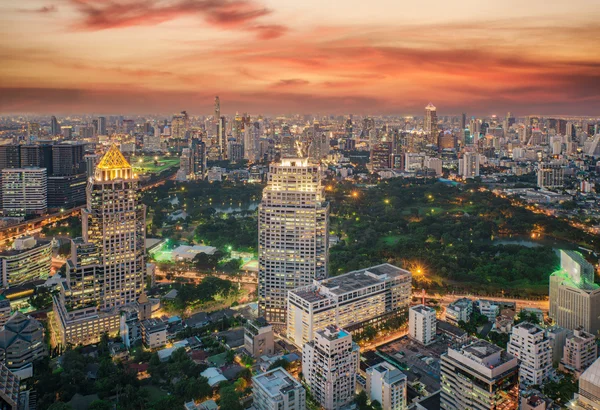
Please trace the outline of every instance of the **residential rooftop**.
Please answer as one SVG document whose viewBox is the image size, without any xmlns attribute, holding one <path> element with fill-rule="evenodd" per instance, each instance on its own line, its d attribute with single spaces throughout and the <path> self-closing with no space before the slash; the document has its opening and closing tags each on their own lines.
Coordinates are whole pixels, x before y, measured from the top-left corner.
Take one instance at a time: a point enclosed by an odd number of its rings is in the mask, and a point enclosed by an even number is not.
<svg viewBox="0 0 600 410">
<path fill-rule="evenodd" d="M 290 391 L 301 387 L 301 384 L 282 368 L 280 367 L 253 377 L 253 384 L 260 387 L 260 388 L 268 393 L 271 397 L 275 397 L 280 394 L 284 394 Z"/>
</svg>

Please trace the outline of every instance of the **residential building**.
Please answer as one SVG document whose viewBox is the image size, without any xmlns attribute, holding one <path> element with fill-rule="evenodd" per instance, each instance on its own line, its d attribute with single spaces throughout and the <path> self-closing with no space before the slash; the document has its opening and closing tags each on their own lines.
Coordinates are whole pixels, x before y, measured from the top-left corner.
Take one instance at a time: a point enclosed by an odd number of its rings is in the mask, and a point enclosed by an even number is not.
<svg viewBox="0 0 600 410">
<path fill-rule="evenodd" d="M 47 172 L 46 168 L 30 168 L 2 169 L 2 204 L 4 215 L 9 216 L 24 217 L 30 215 L 42 215 L 46 213 L 47 209 Z"/>
<path fill-rule="evenodd" d="M 489 321 L 494 322 L 499 314 L 500 312 L 500 308 L 499 304 L 498 304 L 493 301 L 480 299 L 476 301 L 477 307 L 480 313 L 481 314 L 487 317 Z"/>
<path fill-rule="evenodd" d="M 280 367 L 265 373 L 252 377 L 253 395 L 253 407 L 257 410 L 306 410 L 306 392 L 302 385 L 292 376 L 282 368 Z"/>
<path fill-rule="evenodd" d="M 600 286 L 594 282 L 595 272 L 593 266 L 585 260 L 579 252 L 561 250 L 561 268 L 550 276 L 549 296 L 550 302 L 549 316 L 561 327 L 572 330 L 582 327 L 586 332 L 596 335 L 600 330 Z"/>
<path fill-rule="evenodd" d="M 316 332 L 324 329 L 331 324 L 352 331 L 367 324 L 373 324 L 384 321 L 408 309 L 412 295 L 411 290 L 412 276 L 410 272 L 389 264 L 382 264 L 319 281 L 315 280 L 312 285 L 301 287 L 288 292 L 288 305 L 287 336 L 290 341 L 299 347 L 312 340 Z"/>
<path fill-rule="evenodd" d="M 584 331 L 581 327 L 574 330 L 573 334 L 567 336 L 563 352 L 563 356 L 560 365 L 560 370 L 571 372 L 577 377 L 591 365 L 597 358 L 598 349 L 594 335 Z"/>
<path fill-rule="evenodd" d="M 561 164 L 540 162 L 538 165 L 537 174 L 537 186 L 541 188 L 548 188 L 552 189 L 557 188 L 562 188 L 564 184 L 565 167 Z"/>
<path fill-rule="evenodd" d="M 543 385 L 553 373 L 552 360 L 552 350 L 550 341 L 541 327 L 527 322 L 522 322 L 513 327 L 507 347 L 507 352 L 516 357 L 520 360 L 519 377 L 521 384 L 526 386 L 531 385 Z"/>
<path fill-rule="evenodd" d="M 366 392 L 371 401 L 377 401 L 381 404 L 382 409 L 397 410 L 405 410 L 407 407 L 407 376 L 398 369 L 389 363 L 384 361 L 374 366 L 370 367 L 366 370 Z"/>
<path fill-rule="evenodd" d="M 52 242 L 47 240 L 37 240 L 31 236 L 16 238 L 10 250 L 0 252 L 0 266 L 1 270 L 0 283 L 0 288 L 6 289 L 17 286 L 20 286 L 33 281 L 41 279 L 45 279 L 49 277 L 52 263 Z"/>
<path fill-rule="evenodd" d="M 466 298 L 461 298 L 449 304 L 446 310 L 446 320 L 452 324 L 457 325 L 461 321 L 466 323 L 469 322 L 473 311 L 473 300 Z"/>
<path fill-rule="evenodd" d="M 438 128 L 437 113 L 436 108 L 431 102 L 425 107 L 424 130 L 427 135 L 427 144 L 436 144 L 438 139 Z"/>
<path fill-rule="evenodd" d="M 0 408 L 4 410 L 19 410 L 20 381 L 19 377 L 15 375 L 4 365 L 0 363 Z"/>
<path fill-rule="evenodd" d="M 572 334 L 572 330 L 565 329 L 559 326 L 553 326 L 546 329 L 546 335 L 550 340 L 550 344 L 552 348 L 553 355 L 552 356 L 552 362 L 554 367 L 558 367 L 560 362 L 562 359 L 567 337 Z"/>
<path fill-rule="evenodd" d="M 329 326 L 317 332 L 314 339 L 304 345 L 302 352 L 302 370 L 311 394 L 318 403 L 326 410 L 337 410 L 353 402 L 359 361 L 359 346 L 352 341 L 351 334 L 335 326 Z"/>
<path fill-rule="evenodd" d="M 87 189 L 87 205 L 82 211 L 82 225 L 83 237 L 72 240 L 72 253 L 67 263 L 66 281 L 61 288 L 61 293 L 54 296 L 54 310 L 63 343 L 91 343 L 99 338 L 102 332 L 117 333 L 120 321 L 118 309 L 136 302 L 142 293 L 145 282 L 146 269 L 145 256 L 145 206 L 138 201 L 137 177 L 117 147 L 112 145 L 96 167 L 94 177 L 90 179 Z"/>
<path fill-rule="evenodd" d="M 579 390 L 573 401 L 569 404 L 568 408 L 579 410 L 600 410 L 600 357 L 586 370 L 582 374 L 579 379 Z"/>
<path fill-rule="evenodd" d="M 436 332 L 436 310 L 430 307 L 422 305 L 418 305 L 410 308 L 409 311 L 409 337 L 414 340 L 424 345 L 428 345 L 435 342 Z"/>
<path fill-rule="evenodd" d="M 44 327 L 40 322 L 17 311 L 8 320 L 0 331 L 0 361 L 21 379 L 33 376 L 33 366 L 34 362 L 48 355 L 44 341 Z"/>
<path fill-rule="evenodd" d="M 469 178 L 474 178 L 480 176 L 480 154 L 473 152 L 465 152 L 463 156 L 459 161 L 459 175 L 466 179 Z"/>
<path fill-rule="evenodd" d="M 325 200 L 324 189 L 321 183 L 321 170 L 318 165 L 310 164 L 306 158 L 289 158 L 270 165 L 267 185 L 263 192 L 263 198 L 258 210 L 259 228 L 259 246 L 258 250 L 259 264 L 259 276 L 258 292 L 259 314 L 272 324 L 286 324 L 287 292 L 298 287 L 309 285 L 314 279 L 323 279 L 327 276 L 328 248 L 328 227 L 329 205 Z"/>
<path fill-rule="evenodd" d="M 6 299 L 5 295 L 0 295 L 0 329 L 3 327 L 10 317 L 11 316 L 12 308 L 11 310 L 10 300 Z"/>
<path fill-rule="evenodd" d="M 161 347 L 166 345 L 167 341 L 167 325 L 162 320 L 156 319 L 147 319 L 140 322 L 140 331 L 144 345 L 149 348 L 154 349 Z"/>
<path fill-rule="evenodd" d="M 499 409 L 514 410 L 518 409 L 518 362 L 517 358 L 495 345 L 483 340 L 476 340 L 468 344 L 448 347 L 448 352 L 441 356 L 441 409 L 445 410 L 484 409 L 494 410 Z"/>
<path fill-rule="evenodd" d="M 256 358 L 265 355 L 274 355 L 274 335 L 273 328 L 264 318 L 260 317 L 254 320 L 248 320 L 245 325 L 244 340 L 244 346 L 245 348 L 251 356 Z"/>
</svg>

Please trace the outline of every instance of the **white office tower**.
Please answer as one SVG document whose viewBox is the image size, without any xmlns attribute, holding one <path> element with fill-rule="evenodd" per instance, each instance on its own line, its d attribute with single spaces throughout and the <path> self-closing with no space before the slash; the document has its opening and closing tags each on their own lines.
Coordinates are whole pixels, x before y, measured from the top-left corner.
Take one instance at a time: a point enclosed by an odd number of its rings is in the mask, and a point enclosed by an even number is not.
<svg viewBox="0 0 600 410">
<path fill-rule="evenodd" d="M 597 358 L 597 345 L 594 335 L 584 331 L 582 328 L 576 329 L 576 330 L 566 338 L 563 352 L 563 356 L 560 365 L 560 370 L 571 372 L 576 376 L 578 376 L 590 366 Z"/>
<path fill-rule="evenodd" d="M 253 408 L 257 410 L 306 410 L 306 393 L 302 385 L 292 376 L 281 367 L 256 376 L 252 377 L 253 393 Z"/>
<path fill-rule="evenodd" d="M 508 353 L 512 354 L 520 360 L 519 380 L 521 384 L 526 386 L 533 385 L 543 385 L 553 373 L 552 360 L 552 350 L 550 342 L 542 328 L 528 322 L 523 322 L 511 328 L 512 330 L 507 348 Z"/>
<path fill-rule="evenodd" d="M 549 316 L 560 326 L 567 329 L 574 330 L 582 326 L 585 331 L 595 335 L 600 329 L 600 286 L 594 282 L 595 272 L 593 266 L 585 260 L 579 252 L 561 250 L 561 268 L 550 276 L 549 296 L 550 302 Z"/>
<path fill-rule="evenodd" d="M 119 330 L 119 308 L 136 303 L 143 290 L 146 271 L 145 254 L 145 206 L 138 201 L 138 178 L 117 147 L 113 145 L 102 158 L 96 168 L 94 177 L 90 179 L 87 189 L 87 205 L 82 211 L 82 237 L 72 240 L 72 254 L 67 262 L 66 281 L 59 295 L 54 296 L 54 313 L 63 344 L 70 343 L 74 345 L 95 343 L 103 332 L 113 333 Z"/>
<path fill-rule="evenodd" d="M 353 342 L 350 334 L 342 329 L 334 326 L 330 326 L 317 332 L 314 340 L 304 345 L 302 352 L 302 370 L 311 394 L 326 410 L 337 410 L 351 403 L 354 397 L 356 378 L 359 362 L 359 346 Z"/>
<path fill-rule="evenodd" d="M 382 409 L 391 410 L 403 410 L 407 409 L 407 376 L 394 366 L 387 362 L 382 362 L 374 366 L 370 367 L 366 370 L 366 392 L 371 401 L 377 401 L 381 404 Z"/>
<path fill-rule="evenodd" d="M 47 168 L 13 168 L 13 169 L 2 169 L 2 207 L 5 216 L 16 217 L 24 217 L 30 215 L 42 215 L 46 213 L 47 209 Z"/>
<path fill-rule="evenodd" d="M 480 155 L 475 152 L 465 152 L 463 156 L 459 161 L 459 175 L 465 178 L 472 178 L 480 176 Z"/>
<path fill-rule="evenodd" d="M 316 332 L 332 324 L 350 331 L 368 324 L 377 324 L 391 318 L 408 309 L 411 299 L 412 273 L 390 264 L 382 264 L 357 271 L 350 272 L 320 281 L 315 280 L 312 285 L 301 287 L 288 292 L 288 305 L 287 336 L 290 341 L 300 348 L 313 339 Z"/>
<path fill-rule="evenodd" d="M 518 406 L 518 360 L 499 347 L 484 340 L 477 340 L 466 345 L 449 347 L 447 352 L 441 356 L 441 410 L 459 410 L 472 409 L 482 410 L 487 409 L 491 410 L 506 409 L 516 410 Z"/>
<path fill-rule="evenodd" d="M 587 410 L 600 410 L 600 357 L 583 373 L 579 379 L 579 391 L 575 398 L 567 407 L 568 409 Z"/>
<path fill-rule="evenodd" d="M 324 189 L 321 183 L 321 171 L 318 165 L 309 164 L 306 158 L 282 159 L 280 164 L 270 164 L 268 180 L 259 209 L 259 282 L 258 289 L 259 315 L 265 317 L 267 321 L 275 325 L 284 324 L 286 320 L 287 292 L 298 287 L 311 284 L 314 279 L 324 279 L 327 275 L 328 251 L 328 223 L 329 205 L 325 200 Z"/>
<path fill-rule="evenodd" d="M 433 308 L 422 305 L 418 305 L 410 308 L 409 311 L 409 334 L 410 338 L 424 345 L 428 345 L 435 342 L 436 330 L 436 312 Z"/>
</svg>

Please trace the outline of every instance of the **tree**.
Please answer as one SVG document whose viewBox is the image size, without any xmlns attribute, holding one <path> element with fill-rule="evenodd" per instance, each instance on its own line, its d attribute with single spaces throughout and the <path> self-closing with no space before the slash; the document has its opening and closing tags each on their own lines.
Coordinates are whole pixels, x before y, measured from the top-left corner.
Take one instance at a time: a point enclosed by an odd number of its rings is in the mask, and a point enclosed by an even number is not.
<svg viewBox="0 0 600 410">
<path fill-rule="evenodd" d="M 370 410 L 370 406 L 368 404 L 368 399 L 369 399 L 365 391 L 363 390 L 362 389 L 360 393 L 356 395 L 355 400 L 359 410 Z"/>
<path fill-rule="evenodd" d="M 278 359 L 269 366 L 268 370 L 272 370 L 281 367 L 285 370 L 288 370 L 290 366 L 290 363 L 286 360 L 283 358 L 279 358 L 281 359 Z"/>
<path fill-rule="evenodd" d="M 113 405 L 111 402 L 103 400 L 97 400 L 93 402 L 92 402 L 88 408 L 88 410 L 111 410 L 113 409 Z"/>
<path fill-rule="evenodd" d="M 63 402 L 56 402 L 54 403 L 48 407 L 48 410 L 73 410 L 71 406 Z"/>
<path fill-rule="evenodd" d="M 240 401 L 240 398 L 233 385 L 225 384 L 219 389 L 220 397 L 219 408 L 230 410 L 243 410 L 243 407 Z"/>
</svg>

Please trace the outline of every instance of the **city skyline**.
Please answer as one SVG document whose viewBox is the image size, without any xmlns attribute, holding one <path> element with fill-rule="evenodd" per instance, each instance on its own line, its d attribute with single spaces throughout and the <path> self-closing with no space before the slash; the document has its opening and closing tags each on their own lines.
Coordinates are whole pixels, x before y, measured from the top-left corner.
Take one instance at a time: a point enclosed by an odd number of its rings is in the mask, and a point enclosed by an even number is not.
<svg viewBox="0 0 600 410">
<path fill-rule="evenodd" d="M 430 100 L 438 107 L 440 114 L 503 115 L 507 110 L 519 115 L 594 115 L 600 107 L 600 58 L 591 53 L 600 35 L 595 19 L 599 6 L 594 1 L 578 0 L 567 4 L 507 1 L 500 5 L 464 0 L 457 4 L 432 1 L 406 6 L 389 1 L 370 3 L 347 1 L 343 6 L 312 1 L 303 2 L 230 0 L 226 1 L 194 0 L 155 1 L 121 0 L 106 2 L 91 0 L 33 0 L 25 4 L 1 3 L 0 50 L 4 63 L 0 68 L 0 113 L 171 113 L 185 109 L 194 115 L 211 115 L 215 94 L 221 96 L 223 113 L 229 115 L 237 111 L 270 114 L 297 112 L 337 114 L 421 114 Z"/>
</svg>

